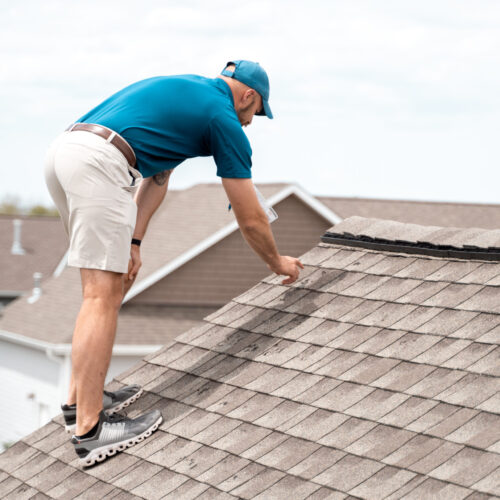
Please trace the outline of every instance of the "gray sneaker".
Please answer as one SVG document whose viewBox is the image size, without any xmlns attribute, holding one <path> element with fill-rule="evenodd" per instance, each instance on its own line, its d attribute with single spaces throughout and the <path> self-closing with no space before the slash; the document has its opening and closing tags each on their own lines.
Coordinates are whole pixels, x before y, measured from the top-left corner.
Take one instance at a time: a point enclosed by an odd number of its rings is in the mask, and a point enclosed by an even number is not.
<svg viewBox="0 0 500 500">
<path fill-rule="evenodd" d="M 101 462 L 107 458 L 136 444 L 142 441 L 149 436 L 158 428 L 162 421 L 162 416 L 159 410 L 153 410 L 133 419 L 116 414 L 108 415 L 103 411 L 100 412 L 97 432 L 94 437 L 82 439 L 73 436 L 71 441 L 79 458 L 79 465 L 83 467 L 93 466 L 96 462 Z"/>
<path fill-rule="evenodd" d="M 143 391 L 141 386 L 135 384 L 126 386 L 116 391 L 108 391 L 104 390 L 103 395 L 103 410 L 109 415 L 117 412 L 128 406 L 137 400 L 142 395 Z M 76 405 L 67 405 L 65 404 L 61 406 L 65 423 L 65 429 L 67 433 L 74 433 L 76 428 Z"/>
</svg>

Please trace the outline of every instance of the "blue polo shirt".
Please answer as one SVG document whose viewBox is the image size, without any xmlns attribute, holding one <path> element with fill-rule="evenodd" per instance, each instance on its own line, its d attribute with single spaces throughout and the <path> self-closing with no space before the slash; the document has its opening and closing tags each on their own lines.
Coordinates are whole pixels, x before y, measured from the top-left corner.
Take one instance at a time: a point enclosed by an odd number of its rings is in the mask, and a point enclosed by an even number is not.
<svg viewBox="0 0 500 500">
<path fill-rule="evenodd" d="M 213 156 L 217 167 L 217 175 L 226 178 L 251 178 L 251 147 L 235 112 L 233 97 L 229 86 L 220 78 L 211 79 L 195 75 L 180 75 L 156 77 L 137 82 L 116 93 L 76 121 L 78 122 L 93 123 L 108 127 L 123 136 L 134 150 L 137 160 L 136 167 L 144 177 L 152 176 L 162 171 L 174 168 L 188 158 L 200 156 Z"/>
</svg>

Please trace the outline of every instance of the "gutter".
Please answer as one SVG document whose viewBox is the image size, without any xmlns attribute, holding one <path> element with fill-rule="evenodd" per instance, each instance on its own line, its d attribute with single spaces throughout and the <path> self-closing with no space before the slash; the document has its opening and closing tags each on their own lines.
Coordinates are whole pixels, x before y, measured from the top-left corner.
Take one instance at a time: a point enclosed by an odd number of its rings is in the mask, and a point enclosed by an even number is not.
<svg viewBox="0 0 500 500">
<path fill-rule="evenodd" d="M 4 330 L 0 330 L 0 340 L 42 351 L 52 360 L 56 360 L 55 356 L 66 356 L 71 354 L 71 344 L 65 343 L 52 343 L 38 340 Z M 155 352 L 163 346 L 161 345 L 134 345 L 118 344 L 113 347 L 112 355 L 121 356 L 129 356 L 131 355 L 144 356 Z"/>
</svg>

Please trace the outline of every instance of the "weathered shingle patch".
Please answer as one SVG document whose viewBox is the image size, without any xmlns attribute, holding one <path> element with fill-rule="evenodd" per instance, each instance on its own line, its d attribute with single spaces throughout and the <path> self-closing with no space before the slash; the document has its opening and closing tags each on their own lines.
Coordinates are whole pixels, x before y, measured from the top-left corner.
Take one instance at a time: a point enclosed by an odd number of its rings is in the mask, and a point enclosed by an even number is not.
<svg viewBox="0 0 500 500">
<path fill-rule="evenodd" d="M 321 243 L 302 258 L 308 269 L 293 286 L 282 286 L 276 277 L 269 277 L 207 318 L 204 325 L 189 331 L 118 378 L 114 384 L 141 383 L 148 391 L 129 411 L 131 417 L 151 407 L 161 408 L 165 422 L 152 437 L 103 464 L 85 471 L 77 470 L 74 452 L 62 430 L 60 417 L 0 455 L 0 494 L 33 497 L 37 493 L 74 499 L 87 493 L 98 497 L 129 498 L 311 498 L 492 498 L 500 495 L 500 412 L 499 341 L 500 333 L 499 286 L 500 264 L 400 254 Z M 344 231 L 368 233 L 399 238 L 397 226 L 357 218 L 341 224 Z M 460 231 L 407 227 L 399 233 L 438 242 L 445 237 L 460 242 Z M 497 235 L 462 231 L 471 242 L 478 233 L 486 243 Z"/>
</svg>

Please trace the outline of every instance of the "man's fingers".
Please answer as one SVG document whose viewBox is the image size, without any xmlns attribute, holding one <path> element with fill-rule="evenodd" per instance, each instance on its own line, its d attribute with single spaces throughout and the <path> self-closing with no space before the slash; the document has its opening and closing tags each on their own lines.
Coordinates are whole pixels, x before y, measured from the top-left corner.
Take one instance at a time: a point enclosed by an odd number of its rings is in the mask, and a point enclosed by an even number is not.
<svg viewBox="0 0 500 500">
<path fill-rule="evenodd" d="M 300 260 L 297 259 L 297 265 L 302 269 L 304 269 L 304 265 L 302 264 Z"/>
</svg>

